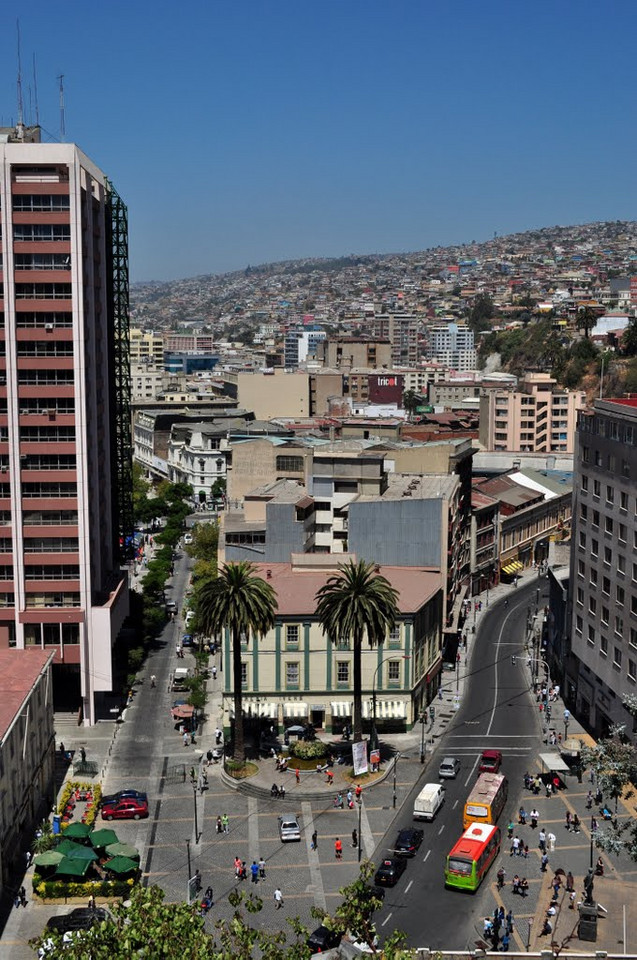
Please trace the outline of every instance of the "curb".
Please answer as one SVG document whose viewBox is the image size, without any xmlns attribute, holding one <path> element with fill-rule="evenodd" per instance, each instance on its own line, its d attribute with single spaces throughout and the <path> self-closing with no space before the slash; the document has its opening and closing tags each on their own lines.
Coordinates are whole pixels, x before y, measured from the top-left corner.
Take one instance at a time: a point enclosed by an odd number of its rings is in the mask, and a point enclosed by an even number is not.
<svg viewBox="0 0 637 960">
<path fill-rule="evenodd" d="M 220 772 L 222 781 L 229 788 L 247 795 L 263 799 L 272 799 L 270 789 L 251 782 L 252 778 L 237 780 L 233 778 L 222 768 Z M 332 799 L 335 793 L 344 792 L 333 785 L 334 789 L 330 791 L 326 790 L 319 791 L 305 790 L 301 788 L 295 788 L 286 792 L 286 799 L 294 799 L 318 801 Z M 371 783 L 363 787 L 363 794 L 384 782 L 393 770 L 396 760 L 393 756 L 387 763 L 386 768 L 382 771 L 380 776 Z"/>
</svg>

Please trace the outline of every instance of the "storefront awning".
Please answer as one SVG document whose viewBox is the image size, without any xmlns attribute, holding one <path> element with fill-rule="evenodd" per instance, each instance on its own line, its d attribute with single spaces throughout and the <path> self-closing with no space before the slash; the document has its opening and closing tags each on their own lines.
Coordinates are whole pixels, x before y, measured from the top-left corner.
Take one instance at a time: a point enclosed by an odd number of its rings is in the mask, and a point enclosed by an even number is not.
<svg viewBox="0 0 637 960">
<path fill-rule="evenodd" d="M 344 718 L 352 716 L 353 708 L 352 701 L 336 701 L 331 703 L 331 713 L 333 718 L 335 717 Z"/>
<path fill-rule="evenodd" d="M 523 564 L 516 560 L 515 561 L 511 561 L 501 568 L 503 572 L 509 574 L 513 574 L 518 571 L 523 569 Z"/>
<path fill-rule="evenodd" d="M 376 720 L 405 719 L 406 715 L 406 705 L 404 701 L 377 699 L 376 710 Z M 368 700 L 364 700 L 362 706 L 363 719 L 373 719 L 373 709 L 372 702 Z"/>
<path fill-rule="evenodd" d="M 308 704 L 303 702 L 290 702 L 284 704 L 284 715 L 286 719 L 302 717 L 307 717 L 308 711 Z"/>
<path fill-rule="evenodd" d="M 243 702 L 243 708 L 245 716 L 273 719 L 277 717 L 277 704 L 273 702 L 251 700 Z"/>
<path fill-rule="evenodd" d="M 568 765 L 557 752 L 551 752 L 549 753 L 540 753 L 539 756 L 542 766 L 542 770 L 547 772 L 566 773 L 570 771 L 570 767 Z"/>
</svg>

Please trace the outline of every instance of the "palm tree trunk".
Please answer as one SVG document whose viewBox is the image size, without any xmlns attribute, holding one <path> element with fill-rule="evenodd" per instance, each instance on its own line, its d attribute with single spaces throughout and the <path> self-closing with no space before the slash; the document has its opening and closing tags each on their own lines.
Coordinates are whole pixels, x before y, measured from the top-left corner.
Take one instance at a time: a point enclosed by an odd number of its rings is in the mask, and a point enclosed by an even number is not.
<svg viewBox="0 0 637 960">
<path fill-rule="evenodd" d="M 362 739 L 362 636 L 355 634 L 353 640 L 353 669 L 354 673 L 353 680 L 353 742 L 360 742 Z"/>
<path fill-rule="evenodd" d="M 244 730 L 242 707 L 242 682 L 241 659 L 241 638 L 238 630 L 233 630 L 233 690 L 234 712 L 234 748 L 233 757 L 236 762 L 243 763 L 245 759 Z"/>
</svg>

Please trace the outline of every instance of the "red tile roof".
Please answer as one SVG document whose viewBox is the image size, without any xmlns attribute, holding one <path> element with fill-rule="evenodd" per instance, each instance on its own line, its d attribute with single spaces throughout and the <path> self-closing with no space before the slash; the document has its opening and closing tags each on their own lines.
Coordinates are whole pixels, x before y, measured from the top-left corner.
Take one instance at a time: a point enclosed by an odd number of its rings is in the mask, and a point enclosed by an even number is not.
<svg viewBox="0 0 637 960">
<path fill-rule="evenodd" d="M 53 657 L 53 651 L 43 650 L 39 648 L 21 650 L 13 649 L 0 651 L 0 739 L 4 738 L 8 729 L 26 698 L 29 692 L 49 659 Z"/>
</svg>

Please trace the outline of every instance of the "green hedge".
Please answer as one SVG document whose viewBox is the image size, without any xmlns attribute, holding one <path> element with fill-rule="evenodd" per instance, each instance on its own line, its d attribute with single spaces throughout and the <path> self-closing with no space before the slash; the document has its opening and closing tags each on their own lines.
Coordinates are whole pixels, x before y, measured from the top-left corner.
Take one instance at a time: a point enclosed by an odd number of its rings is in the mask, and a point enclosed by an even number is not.
<svg viewBox="0 0 637 960">
<path fill-rule="evenodd" d="M 128 898 L 131 890 L 136 881 L 132 879 L 116 881 L 107 881 L 103 880 L 76 882 L 57 880 L 43 880 L 40 874 L 34 872 L 33 881 L 33 888 L 34 894 L 43 899 L 70 899 L 75 898 L 86 899 L 92 896 L 107 898 L 123 897 Z"/>
<path fill-rule="evenodd" d="M 299 759 L 314 760 L 327 756 L 328 750 L 326 746 L 320 740 L 310 741 L 311 742 L 301 741 L 291 742 L 289 746 L 289 754 L 294 757 L 298 757 Z"/>
</svg>

